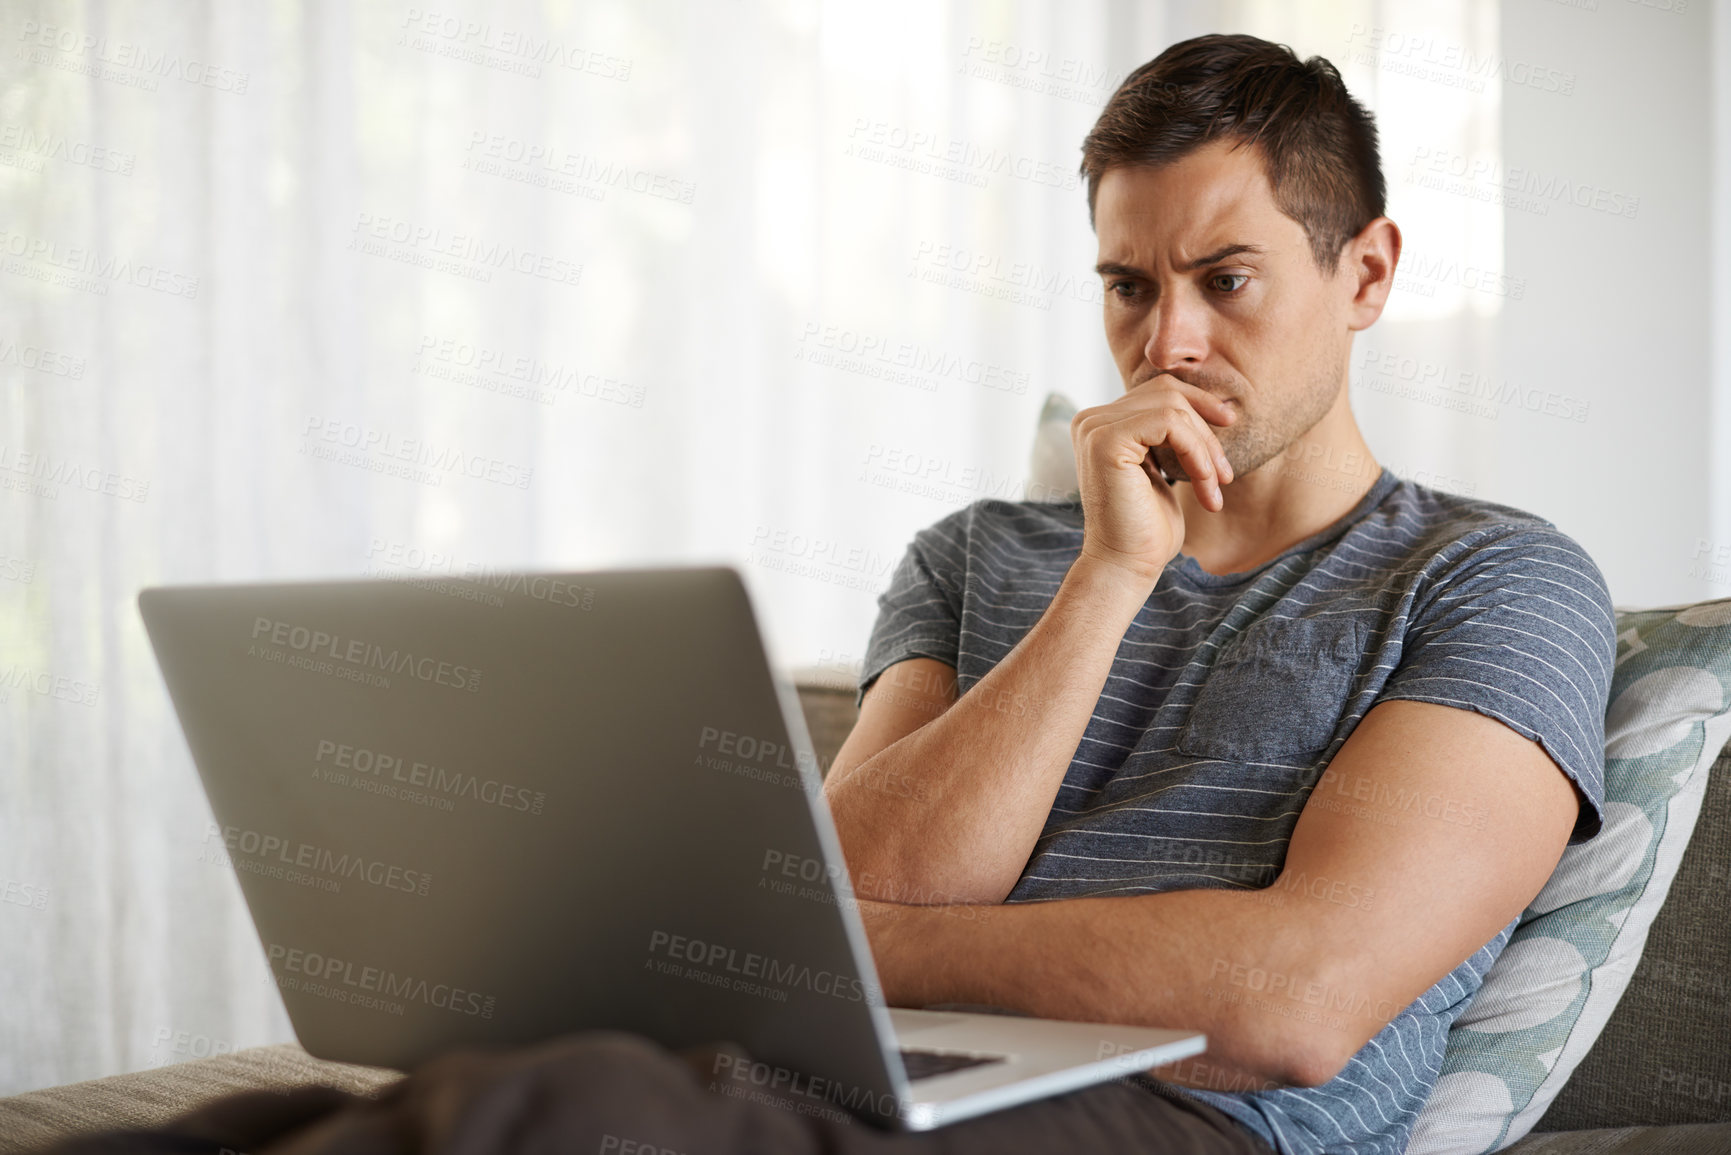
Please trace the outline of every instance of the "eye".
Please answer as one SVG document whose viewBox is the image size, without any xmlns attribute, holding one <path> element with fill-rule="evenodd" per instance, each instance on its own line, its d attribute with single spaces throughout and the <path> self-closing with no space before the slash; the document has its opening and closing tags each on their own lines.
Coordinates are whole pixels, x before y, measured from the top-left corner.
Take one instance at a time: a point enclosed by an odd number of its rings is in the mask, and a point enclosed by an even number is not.
<svg viewBox="0 0 1731 1155">
<path fill-rule="evenodd" d="M 1210 278 L 1210 284 L 1217 289 L 1228 295 L 1236 293 L 1249 278 L 1246 274 L 1216 274 Z M 1237 282 L 1237 284 L 1226 286 L 1221 282 Z"/>
<path fill-rule="evenodd" d="M 1136 286 L 1134 282 L 1129 280 L 1120 280 L 1109 283 L 1108 290 L 1124 300 L 1134 299 L 1136 292 Z"/>
</svg>

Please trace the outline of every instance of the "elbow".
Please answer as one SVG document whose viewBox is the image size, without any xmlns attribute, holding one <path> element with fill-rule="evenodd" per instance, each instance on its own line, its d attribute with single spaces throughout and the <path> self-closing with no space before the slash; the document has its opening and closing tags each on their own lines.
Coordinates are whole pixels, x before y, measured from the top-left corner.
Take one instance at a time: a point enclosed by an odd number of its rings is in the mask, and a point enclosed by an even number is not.
<svg viewBox="0 0 1731 1155">
<path fill-rule="evenodd" d="M 1339 1076 L 1364 1041 L 1322 1021 L 1306 1021 L 1306 1015 L 1270 1017 L 1265 1007 L 1259 1007 L 1217 1026 L 1211 1034 L 1211 1050 L 1263 1081 L 1264 1091 L 1284 1087 L 1314 1088 L 1322 1086 Z"/>
<path fill-rule="evenodd" d="M 1320 1087 L 1336 1078 L 1344 1069 L 1354 1053 L 1341 1047 L 1332 1045 L 1327 1038 L 1295 1037 L 1290 1039 L 1291 1048 L 1281 1057 L 1278 1078 L 1286 1086 L 1308 1088 Z"/>
<path fill-rule="evenodd" d="M 934 853 L 930 845 L 894 832 L 850 832 L 837 825 L 854 897 L 907 905 L 1001 904 L 1016 880 L 1005 880 L 957 865 L 956 856 Z"/>
<path fill-rule="evenodd" d="M 1225 1021 L 1218 1024 L 1220 1041 L 1243 1058 L 1241 1064 L 1276 1087 L 1317 1088 L 1338 1078 L 1356 1055 L 1387 1024 L 1400 1004 L 1388 990 L 1387 977 L 1358 952 L 1344 951 L 1329 941 L 1325 923 L 1303 918 L 1273 921 L 1257 927 L 1275 947 L 1266 949 L 1257 964 L 1224 972 L 1226 978 L 1244 990 L 1231 992 L 1240 997 L 1224 1002 Z"/>
<path fill-rule="evenodd" d="M 1312 1017 L 1298 1016 L 1286 1021 L 1276 1055 L 1270 1056 L 1282 1081 L 1289 1086 L 1309 1088 L 1319 1087 L 1336 1079 L 1383 1024 L 1369 1017 L 1360 1020 L 1357 1016 L 1324 1014 Z"/>
<path fill-rule="evenodd" d="M 1020 877 L 1019 866 L 1013 875 L 961 850 L 907 809 L 886 813 L 870 782 L 831 781 L 825 783 L 825 793 L 856 897 L 907 905 L 993 904 L 1002 902 Z"/>
</svg>

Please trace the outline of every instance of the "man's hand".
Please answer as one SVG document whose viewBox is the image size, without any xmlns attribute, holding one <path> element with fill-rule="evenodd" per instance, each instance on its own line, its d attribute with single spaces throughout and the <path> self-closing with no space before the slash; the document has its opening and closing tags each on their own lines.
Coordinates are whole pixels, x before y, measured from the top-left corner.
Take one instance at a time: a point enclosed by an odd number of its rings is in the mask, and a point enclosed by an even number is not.
<svg viewBox="0 0 1731 1155">
<path fill-rule="evenodd" d="M 1231 467 L 1209 423 L 1226 427 L 1237 411 L 1203 389 L 1164 375 L 1141 383 L 1112 404 L 1081 411 L 1072 423 L 1085 515 L 1083 546 L 1046 610 L 1031 630 L 964 695 L 956 696 L 957 671 L 932 658 L 912 657 L 890 667 L 865 693 L 858 721 L 836 757 L 824 787 L 858 892 L 889 898 L 914 893 L 965 903 L 999 903 L 1016 887 L 1096 707 L 1119 646 L 1183 539 L 1183 512 L 1149 457 L 1152 449 L 1175 454 L 1210 509 L 1221 508 L 1220 479 L 1231 480 Z"/>
<path fill-rule="evenodd" d="M 1237 410 L 1208 392 L 1164 373 L 1130 389 L 1124 396 L 1108 404 L 1078 411 L 1071 424 L 1084 516 L 1083 555 L 1123 568 L 1154 582 L 1184 544 L 1184 513 L 1156 465 L 1154 449 L 1182 467 L 1182 476 L 1191 481 L 1203 507 L 1217 512 L 1224 507 L 1220 485 L 1233 479 L 1232 468 L 1212 426 L 1225 427 L 1237 418 Z"/>
</svg>

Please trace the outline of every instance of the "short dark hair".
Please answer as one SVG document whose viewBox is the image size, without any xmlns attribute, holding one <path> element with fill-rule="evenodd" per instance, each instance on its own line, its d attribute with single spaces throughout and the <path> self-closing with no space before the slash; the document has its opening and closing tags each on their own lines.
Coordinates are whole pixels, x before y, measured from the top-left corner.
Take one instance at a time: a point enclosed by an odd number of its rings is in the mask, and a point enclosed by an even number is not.
<svg viewBox="0 0 1731 1155">
<path fill-rule="evenodd" d="M 1318 269 L 1334 272 L 1344 245 L 1371 221 L 1384 214 L 1386 190 L 1379 160 L 1373 115 L 1349 94 L 1335 66 L 1319 55 L 1302 62 L 1289 47 L 1244 34 L 1213 34 L 1178 42 L 1130 74 L 1112 95 L 1082 146 L 1081 174 L 1086 178 L 1089 215 L 1093 225 L 1098 184 L 1107 169 L 1123 166 L 1162 166 L 1222 137 L 1260 146 L 1276 205 L 1305 229 Z"/>
</svg>

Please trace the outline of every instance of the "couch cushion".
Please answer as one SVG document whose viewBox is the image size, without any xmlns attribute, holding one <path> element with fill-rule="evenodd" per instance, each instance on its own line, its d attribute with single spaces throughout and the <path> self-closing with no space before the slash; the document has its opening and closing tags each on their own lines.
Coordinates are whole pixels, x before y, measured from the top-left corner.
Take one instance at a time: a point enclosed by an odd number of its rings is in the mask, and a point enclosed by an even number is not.
<svg viewBox="0 0 1731 1155">
<path fill-rule="evenodd" d="M 1731 753 L 1728 749 L 1714 765 L 1695 832 L 1665 904 L 1652 925 L 1645 950 L 1628 990 L 1591 1050 L 1537 1126 L 1548 1131 L 1664 1123 L 1731 1121 L 1731 892 Z M 1731 1139 L 1720 1149 L 1731 1153 Z"/>
<path fill-rule="evenodd" d="M 1506 1150 L 1512 1155 L 1724 1155 L 1731 1150 L 1731 1123 L 1705 1125 L 1687 1125 L 1534 1133 Z"/>
<path fill-rule="evenodd" d="M 1051 391 L 1047 396 L 1036 423 L 1036 433 L 1030 455 L 1028 478 L 1024 488 L 1024 500 L 1040 502 L 1068 502 L 1080 499 L 1079 482 L 1070 425 L 1079 408 L 1065 395 Z"/>
<path fill-rule="evenodd" d="M 316 1083 L 359 1094 L 375 1094 L 404 1076 L 398 1071 L 331 1062 L 314 1058 L 296 1044 L 279 1044 L 27 1093 L 0 1100 L 0 1152 L 27 1152 L 70 1136 L 108 1129 L 157 1125 L 231 1092 L 258 1090 L 283 1090 Z"/>
<path fill-rule="evenodd" d="M 813 667 L 793 672 L 792 678 L 797 690 L 803 717 L 820 768 L 826 777 L 837 753 L 857 720 L 857 668 Z"/>
<path fill-rule="evenodd" d="M 1482 986 L 1451 1029 L 1440 1076 L 1414 1130 L 1411 1155 L 1471 1155 L 1500 1149 L 1533 1128 L 1590 1049 L 1622 997 L 1696 825 L 1711 768 L 1731 729 L 1731 598 L 1684 607 L 1617 611 L 1618 649 L 1606 720 L 1605 827 L 1595 839 L 1567 848 L 1547 885 L 1532 902 Z M 1662 1115 L 1651 1122 L 1681 1122 Z"/>
<path fill-rule="evenodd" d="M 794 678 L 803 716 L 820 771 L 826 776 L 833 763 L 836 754 L 857 720 L 856 681 L 853 676 L 838 676 L 832 671 L 809 670 L 796 673 Z"/>
</svg>

